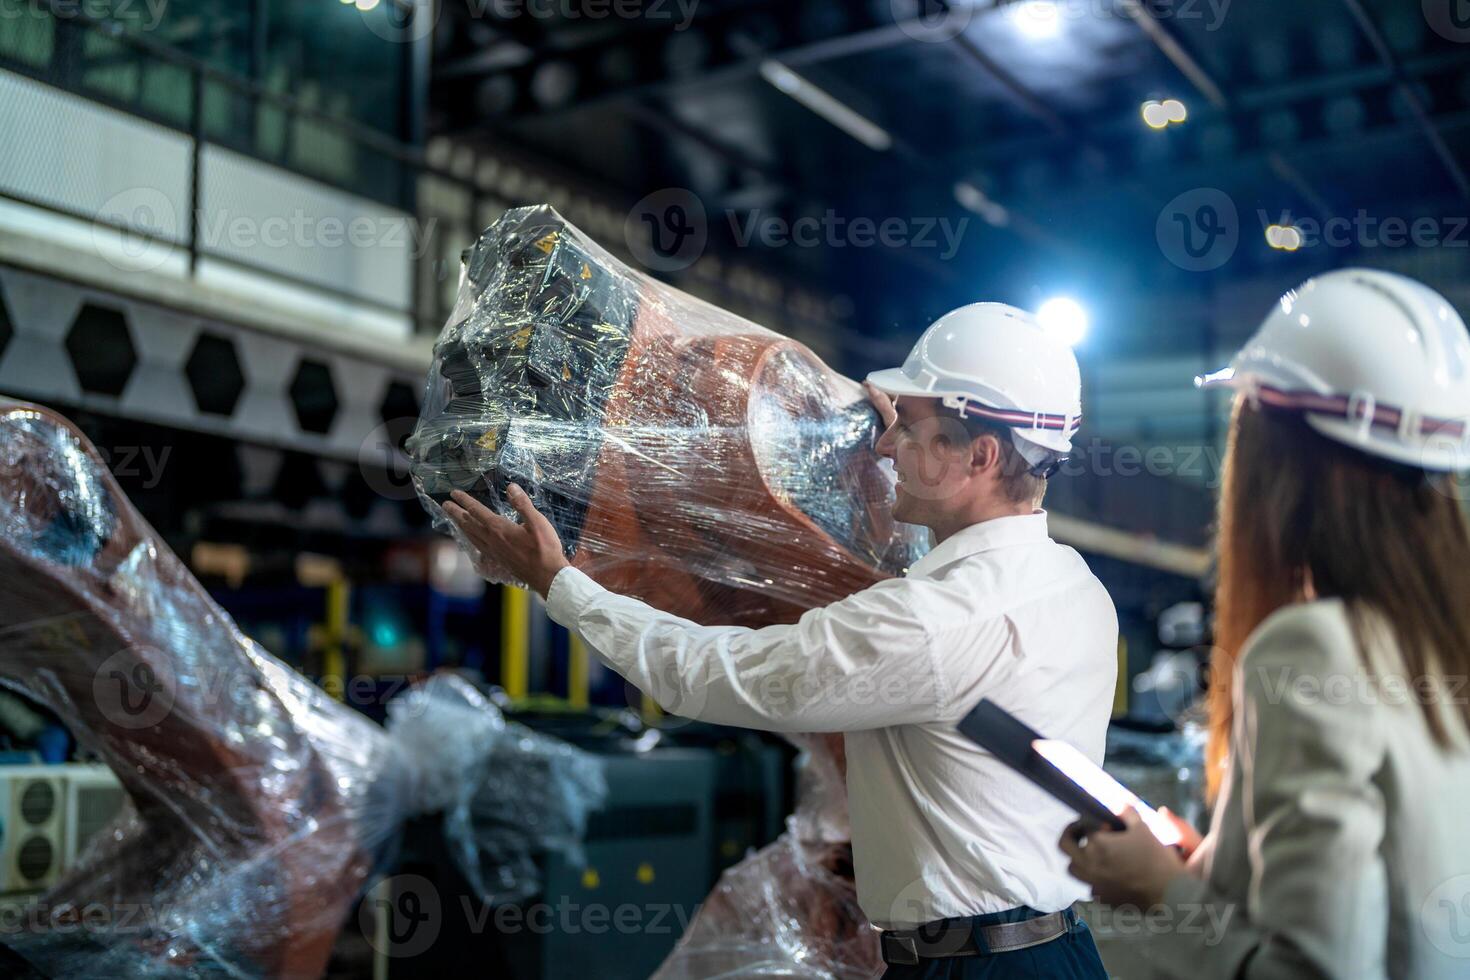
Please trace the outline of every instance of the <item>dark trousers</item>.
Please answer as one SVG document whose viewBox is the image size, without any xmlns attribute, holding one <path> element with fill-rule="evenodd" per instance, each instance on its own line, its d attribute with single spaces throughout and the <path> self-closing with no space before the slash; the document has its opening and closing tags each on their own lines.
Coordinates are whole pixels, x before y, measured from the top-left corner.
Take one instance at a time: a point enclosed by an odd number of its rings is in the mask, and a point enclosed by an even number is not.
<svg viewBox="0 0 1470 980">
<path fill-rule="evenodd" d="M 917 965 L 890 965 L 881 980 L 1026 980 L 1109 980 L 1088 926 L 1078 917 L 1069 932 L 1047 943 L 1018 950 L 996 954 L 921 960 Z M 1024 907 L 965 919 L 945 920 L 947 925 L 969 924 L 975 926 L 1028 920 L 1042 914 Z"/>
</svg>

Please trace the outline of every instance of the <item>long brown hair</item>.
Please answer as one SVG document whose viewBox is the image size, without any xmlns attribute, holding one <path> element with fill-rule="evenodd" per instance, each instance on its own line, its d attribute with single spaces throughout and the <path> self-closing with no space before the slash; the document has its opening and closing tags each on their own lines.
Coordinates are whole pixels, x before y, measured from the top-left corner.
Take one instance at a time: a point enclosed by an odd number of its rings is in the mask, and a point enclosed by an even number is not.
<svg viewBox="0 0 1470 980">
<path fill-rule="evenodd" d="M 1437 483 L 1420 470 L 1370 456 L 1320 436 L 1299 414 L 1254 407 L 1238 396 L 1232 418 L 1220 504 L 1216 639 L 1209 689 L 1210 738 L 1207 756 L 1207 782 L 1212 799 L 1218 791 L 1230 738 L 1234 665 L 1249 636 L 1271 612 L 1307 597 L 1307 582 L 1316 597 L 1343 599 L 1361 641 L 1365 613 L 1376 612 L 1393 628 L 1408 678 L 1470 674 L 1470 533 L 1452 485 Z M 1442 744 L 1448 739 L 1444 717 L 1427 698 L 1422 705 L 1430 728 Z M 1460 704 L 1460 711 L 1470 725 L 1470 705 Z"/>
</svg>

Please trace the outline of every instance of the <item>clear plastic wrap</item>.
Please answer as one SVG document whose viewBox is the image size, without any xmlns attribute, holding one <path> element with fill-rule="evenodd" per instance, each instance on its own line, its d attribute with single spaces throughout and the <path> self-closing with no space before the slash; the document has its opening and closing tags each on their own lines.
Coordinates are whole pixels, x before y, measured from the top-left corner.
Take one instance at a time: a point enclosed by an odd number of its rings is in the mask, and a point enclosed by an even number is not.
<svg viewBox="0 0 1470 980">
<path fill-rule="evenodd" d="M 806 347 L 627 268 L 546 206 L 509 210 L 467 253 L 456 307 L 436 346 L 424 410 L 409 444 L 416 488 L 436 523 L 480 559 L 440 510 L 450 492 L 462 489 L 514 520 L 502 495 L 508 483 L 518 483 L 558 530 L 570 561 L 605 586 L 700 623 L 752 626 L 794 621 L 807 609 L 835 601 L 906 569 L 928 546 L 924 531 L 892 521 L 893 473 L 873 452 L 880 421 L 857 384 L 831 371 Z M 658 975 L 666 980 L 757 976 L 860 978 L 881 972 L 875 935 L 857 907 L 852 881 L 841 736 L 798 736 L 803 752 L 796 811 L 783 838 L 728 871 Z M 478 565 L 492 581 L 510 581 L 503 568 Z"/>
<path fill-rule="evenodd" d="M 514 514 L 500 496 L 509 482 L 519 483 L 558 529 L 570 560 L 604 585 L 697 621 L 753 625 L 795 620 L 805 609 L 835 601 L 905 568 L 925 547 L 918 529 L 891 521 L 892 472 L 872 451 L 880 421 L 857 384 L 831 371 L 804 346 L 625 267 L 545 205 L 509 210 L 467 253 L 456 309 L 437 344 L 425 406 L 409 445 L 416 486 L 439 527 L 452 530 L 439 505 L 455 489 L 466 490 L 508 517 Z M 492 580 L 508 581 L 503 569 L 481 567 Z"/>
<path fill-rule="evenodd" d="M 137 514 L 86 439 L 58 415 L 34 405 L 0 402 L 0 681 L 43 702 L 117 775 L 130 801 L 122 814 L 0 940 L 45 976 L 70 978 L 315 977 L 321 974 L 339 929 L 359 894 L 383 865 L 402 821 L 420 811 L 445 808 L 452 842 L 491 900 L 527 895 L 537 887 L 526 850 L 571 842 L 603 792 L 594 761 L 569 747 L 510 727 L 470 686 L 454 679 L 437 680 L 394 707 L 391 733 L 337 702 L 244 636 Z M 521 794 L 533 778 L 544 785 L 531 801 Z M 545 808 L 539 822 L 525 819 L 528 804 Z"/>
</svg>

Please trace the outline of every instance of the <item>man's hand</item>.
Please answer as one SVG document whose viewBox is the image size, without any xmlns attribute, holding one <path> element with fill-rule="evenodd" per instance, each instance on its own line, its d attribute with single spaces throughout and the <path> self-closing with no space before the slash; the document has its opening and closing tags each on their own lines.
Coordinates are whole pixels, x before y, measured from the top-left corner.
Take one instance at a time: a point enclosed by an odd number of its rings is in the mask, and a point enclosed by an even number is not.
<svg viewBox="0 0 1470 980">
<path fill-rule="evenodd" d="M 462 491 L 455 491 L 443 507 L 446 514 L 464 533 L 483 558 L 495 561 L 507 568 L 516 579 L 523 582 L 544 597 L 557 573 L 568 565 L 557 532 L 551 524 L 532 504 L 529 498 L 519 486 L 511 483 L 506 494 L 507 500 L 522 518 L 523 524 L 518 524 L 496 514 L 483 504 Z"/>
<path fill-rule="evenodd" d="M 876 387 L 871 382 L 865 381 L 861 384 L 869 400 L 877 410 L 885 430 L 892 426 L 897 417 L 897 411 L 890 396 Z"/>
</svg>

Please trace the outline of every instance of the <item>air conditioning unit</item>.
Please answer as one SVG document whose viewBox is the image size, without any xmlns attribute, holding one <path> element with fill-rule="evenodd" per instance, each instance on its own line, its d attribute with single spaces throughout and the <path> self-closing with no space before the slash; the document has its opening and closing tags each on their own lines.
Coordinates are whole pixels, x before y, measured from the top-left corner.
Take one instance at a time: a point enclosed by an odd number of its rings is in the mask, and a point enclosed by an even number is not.
<svg viewBox="0 0 1470 980">
<path fill-rule="evenodd" d="M 23 765 L 19 766 L 0 766 L 0 894 L 42 890 L 55 882 L 63 867 L 66 824 L 66 780 L 64 766 Z"/>
<path fill-rule="evenodd" d="M 71 764 L 64 767 L 66 791 L 66 825 L 61 868 L 69 869 L 94 837 L 111 823 L 124 806 L 126 794 L 114 773 L 104 765 Z"/>
</svg>

